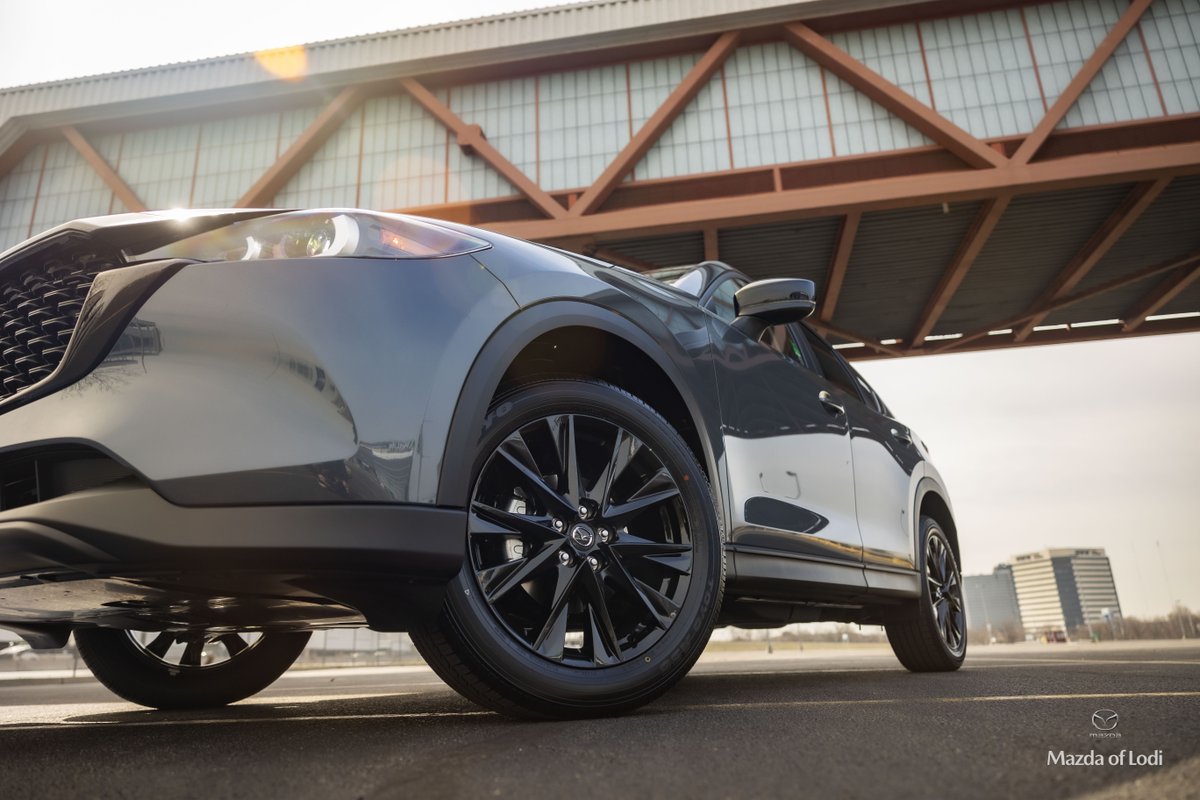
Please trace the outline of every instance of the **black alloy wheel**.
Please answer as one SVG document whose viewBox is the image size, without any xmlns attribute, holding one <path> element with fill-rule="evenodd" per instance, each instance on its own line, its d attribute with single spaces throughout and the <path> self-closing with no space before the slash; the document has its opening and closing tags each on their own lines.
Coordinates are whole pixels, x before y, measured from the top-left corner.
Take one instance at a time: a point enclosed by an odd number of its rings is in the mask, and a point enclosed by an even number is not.
<svg viewBox="0 0 1200 800">
<path fill-rule="evenodd" d="M 931 609 L 943 643 L 952 654 L 961 655 L 965 649 L 966 637 L 965 619 L 961 580 L 953 554 L 942 536 L 928 536 L 926 540 L 926 579 L 931 600 Z"/>
<path fill-rule="evenodd" d="M 682 439 L 658 414 L 622 390 L 592 381 L 553 381 L 530 386 L 493 408 L 500 422 L 484 435 L 470 504 L 467 564 L 451 588 L 442 618 L 430 630 L 414 632 L 414 641 L 440 676 L 468 697 L 506 714 L 541 717 L 590 716 L 626 710 L 651 700 L 680 678 L 695 660 L 710 634 L 723 584 L 723 558 L 713 504 L 704 475 Z"/>
<path fill-rule="evenodd" d="M 141 705 L 159 709 L 189 709 L 218 707 L 249 697 L 270 685 L 291 666 L 303 650 L 310 637 L 309 632 L 296 632 L 174 631 L 147 632 L 100 628 L 85 628 L 74 631 L 78 652 L 97 680 L 122 698 Z"/>
<path fill-rule="evenodd" d="M 920 597 L 891 611 L 885 622 L 888 639 L 896 656 L 907 669 L 917 672 L 958 670 L 965 657 L 967 640 L 961 575 L 951 543 L 937 521 L 924 515 L 921 519 L 920 552 L 923 556 L 919 564 L 921 587 Z"/>
</svg>

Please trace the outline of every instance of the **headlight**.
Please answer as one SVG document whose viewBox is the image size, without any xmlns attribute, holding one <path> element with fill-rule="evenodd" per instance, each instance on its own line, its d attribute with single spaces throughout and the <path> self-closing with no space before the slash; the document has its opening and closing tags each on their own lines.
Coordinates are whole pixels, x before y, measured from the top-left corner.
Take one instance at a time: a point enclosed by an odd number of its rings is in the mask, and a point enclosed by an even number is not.
<svg viewBox="0 0 1200 800">
<path fill-rule="evenodd" d="M 148 252 L 128 255 L 130 261 L 141 261 L 180 258 L 202 261 L 228 261 L 290 258 L 349 257 L 385 258 L 434 258 L 465 254 L 488 248 L 489 244 L 479 239 L 418 219 L 397 215 L 357 211 L 297 211 L 246 220 L 185 238 Z"/>
</svg>

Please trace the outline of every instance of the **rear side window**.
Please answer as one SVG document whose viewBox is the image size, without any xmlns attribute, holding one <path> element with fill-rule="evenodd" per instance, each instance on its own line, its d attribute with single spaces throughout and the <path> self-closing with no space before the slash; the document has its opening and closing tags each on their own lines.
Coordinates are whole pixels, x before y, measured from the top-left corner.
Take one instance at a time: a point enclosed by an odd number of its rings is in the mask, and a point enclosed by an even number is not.
<svg viewBox="0 0 1200 800">
<path fill-rule="evenodd" d="M 853 397 L 861 397 L 855 382 L 834 351 L 831 346 L 805 326 L 800 326 L 803 330 L 822 372 L 828 381 Z"/>
</svg>

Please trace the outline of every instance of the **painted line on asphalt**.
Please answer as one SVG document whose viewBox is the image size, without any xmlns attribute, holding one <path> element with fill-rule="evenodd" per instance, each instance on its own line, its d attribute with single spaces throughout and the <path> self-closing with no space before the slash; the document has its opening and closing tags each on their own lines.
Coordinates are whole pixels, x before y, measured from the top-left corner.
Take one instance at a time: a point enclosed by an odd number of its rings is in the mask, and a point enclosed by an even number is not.
<svg viewBox="0 0 1200 800">
<path fill-rule="evenodd" d="M 481 710 L 477 711 L 443 712 L 416 712 L 373 714 L 308 715 L 300 716 L 228 718 L 184 720 L 89 721 L 69 720 L 53 723 L 39 723 L 0 725 L 0 733 L 15 731 L 80 729 L 92 728 L 105 729 L 136 727 L 160 727 L 262 723 L 338 721 L 362 720 L 459 718 L 481 716 L 495 716 L 494 712 Z"/>
<path fill-rule="evenodd" d="M 1200 691 L 1087 693 L 957 697 L 895 698 L 870 698 L 866 699 L 777 701 L 758 703 L 729 703 L 693 704 L 670 707 L 682 710 L 742 710 L 760 708 L 778 708 L 856 705 L 899 705 L 915 703 L 971 703 L 1064 700 L 1093 700 L 1171 698 L 1200 698 Z"/>
</svg>

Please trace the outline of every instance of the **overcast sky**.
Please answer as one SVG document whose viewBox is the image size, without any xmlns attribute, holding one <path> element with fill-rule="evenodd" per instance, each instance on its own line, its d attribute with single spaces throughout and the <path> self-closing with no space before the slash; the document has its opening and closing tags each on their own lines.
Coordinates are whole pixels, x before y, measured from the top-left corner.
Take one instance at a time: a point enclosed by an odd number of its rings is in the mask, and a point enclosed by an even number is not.
<svg viewBox="0 0 1200 800">
<path fill-rule="evenodd" d="M 1164 613 L 1176 598 L 1200 610 L 1200 340 L 1198 333 L 1118 341 L 866 362 L 861 369 L 897 414 L 924 437 L 952 493 L 962 539 L 965 572 L 983 572 L 1016 553 L 1052 546 L 1103 546 L 1112 558 L 1120 598 L 1126 614 Z M 55 1 L 0 0 L 0 86 L 10 86 L 264 49 L 550 5 L 536 0 L 442 0 L 432 3 L 349 0 L 211 0 L 192 6 L 156 0 Z"/>
</svg>

